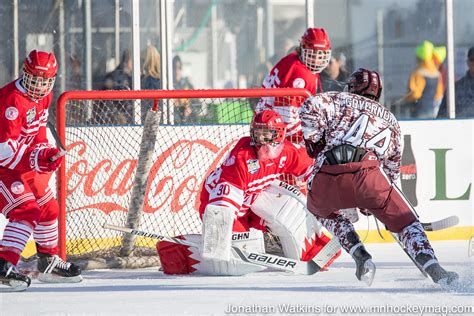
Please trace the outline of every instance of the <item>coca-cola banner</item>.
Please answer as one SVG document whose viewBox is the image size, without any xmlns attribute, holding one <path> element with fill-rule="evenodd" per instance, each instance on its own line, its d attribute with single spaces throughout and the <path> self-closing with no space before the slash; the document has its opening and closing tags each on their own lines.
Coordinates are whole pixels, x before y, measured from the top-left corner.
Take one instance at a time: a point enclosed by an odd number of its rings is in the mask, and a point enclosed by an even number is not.
<svg viewBox="0 0 474 316">
<path fill-rule="evenodd" d="M 202 126 L 183 126 L 179 127 L 161 126 L 155 146 L 150 173 L 147 178 L 147 185 L 140 224 L 142 229 L 172 236 L 188 233 L 200 233 L 201 227 L 197 211 L 199 203 L 199 194 L 201 185 L 204 179 L 220 162 L 234 142 L 248 131 L 248 126 L 233 125 L 224 127 Z M 100 223 L 108 222 L 123 226 L 130 201 L 139 151 L 140 139 L 117 138 L 111 135 L 141 135 L 141 127 L 102 127 L 76 130 L 80 128 L 68 128 L 67 133 L 72 135 L 81 133 L 81 138 L 68 144 L 67 178 L 68 182 L 67 192 L 68 222 L 67 238 L 87 238 L 108 236 L 111 232 L 98 229 L 87 223 L 92 219 Z M 216 134 L 216 128 L 221 133 L 227 133 L 228 137 L 203 137 Z M 75 223 L 85 223 L 80 227 L 72 228 Z M 120 144 L 116 144 L 117 139 L 120 139 Z"/>
</svg>

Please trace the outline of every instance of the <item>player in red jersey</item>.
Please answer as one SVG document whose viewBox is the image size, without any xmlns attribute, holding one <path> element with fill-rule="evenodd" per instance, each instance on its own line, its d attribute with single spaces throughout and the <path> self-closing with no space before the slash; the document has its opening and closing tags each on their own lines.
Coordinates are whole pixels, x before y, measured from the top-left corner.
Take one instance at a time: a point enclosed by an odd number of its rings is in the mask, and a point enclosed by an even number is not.
<svg viewBox="0 0 474 316">
<path fill-rule="evenodd" d="M 30 285 L 30 279 L 14 269 L 27 242 L 32 233 L 37 246 L 39 279 L 46 282 L 58 281 L 75 282 L 82 280 L 79 267 L 64 261 L 58 257 L 58 217 L 59 207 L 48 184 L 50 176 L 60 165 L 63 159 L 63 152 L 49 145 L 46 132 L 46 126 L 48 118 L 48 111 L 52 98 L 52 92 L 58 67 L 55 56 L 51 53 L 33 50 L 24 61 L 23 76 L 0 89 L 0 166 L 0 207 L 3 214 L 8 220 L 0 244 L 0 284 L 10 286 L 9 290 L 23 290 Z"/>
<path fill-rule="evenodd" d="M 395 183 L 399 175 L 401 155 L 400 128 L 395 116 L 378 102 L 382 89 L 382 83 L 377 72 L 364 69 L 359 69 L 350 76 L 347 86 L 348 92 L 329 92 L 316 95 L 307 99 L 301 109 L 300 114 L 306 147 L 310 156 L 317 159 L 312 179 L 308 181 L 308 208 L 339 240 L 342 246 L 354 259 L 357 265 L 356 277 L 371 285 L 375 271 L 375 266 L 348 218 L 340 212 L 341 209 L 358 207 L 372 214 L 385 225 L 401 241 L 410 257 L 437 283 L 450 284 L 458 278 L 457 273 L 444 270 L 440 265 L 414 209 Z"/>
<path fill-rule="evenodd" d="M 293 52 L 282 58 L 273 68 L 265 78 L 262 87 L 265 88 L 303 88 L 307 90 L 312 94 L 323 91 L 319 73 L 328 65 L 331 58 L 331 44 L 328 36 L 326 32 L 323 28 L 308 28 L 303 35 L 300 41 L 300 46 Z M 298 115 L 298 109 L 305 100 L 301 97 L 266 97 L 261 99 L 256 108 L 256 113 L 265 109 L 272 109 L 278 112 L 282 117 L 287 126 L 287 139 L 292 142 L 299 144 L 302 140 L 300 121 Z"/>
<path fill-rule="evenodd" d="M 331 44 L 328 36 L 326 32 L 323 28 L 308 28 L 300 39 L 300 44 L 295 51 L 282 58 L 273 68 L 265 78 L 262 87 L 267 88 L 303 88 L 309 91 L 312 95 L 323 90 L 320 74 L 327 66 L 331 59 Z M 256 113 L 265 109 L 272 109 L 278 112 L 282 117 L 287 126 L 286 137 L 288 141 L 298 144 L 303 145 L 303 139 L 301 129 L 301 124 L 298 114 L 298 110 L 306 98 L 300 97 L 266 97 L 261 99 L 256 107 Z M 298 180 L 289 174 L 283 174 L 279 179 L 298 188 L 304 194 L 306 194 L 306 183 Z"/>
<path fill-rule="evenodd" d="M 231 246 L 243 247 L 264 253 L 261 231 L 265 231 L 267 226 L 280 239 L 284 254 L 288 257 L 306 261 L 312 259 L 316 254 L 329 240 L 320 230 L 320 225 L 302 204 L 285 192 L 285 188 L 277 185 L 279 176 L 284 173 L 289 173 L 304 180 L 311 174 L 313 161 L 305 153 L 304 147 L 284 140 L 286 125 L 278 113 L 271 110 L 265 110 L 255 115 L 251 124 L 250 136 L 241 138 L 220 166 L 206 178 L 201 193 L 201 203 L 199 211 L 203 221 L 202 249 L 163 242 L 158 243 L 158 250 L 165 273 L 189 273 L 197 270 L 202 273 L 224 275 L 236 275 L 259 271 L 263 267 L 243 262 L 231 254 Z M 251 234 L 251 240 L 243 244 L 232 241 L 232 233 L 248 231 L 252 228 L 259 230 Z M 186 237 L 187 239 L 200 237 Z"/>
</svg>

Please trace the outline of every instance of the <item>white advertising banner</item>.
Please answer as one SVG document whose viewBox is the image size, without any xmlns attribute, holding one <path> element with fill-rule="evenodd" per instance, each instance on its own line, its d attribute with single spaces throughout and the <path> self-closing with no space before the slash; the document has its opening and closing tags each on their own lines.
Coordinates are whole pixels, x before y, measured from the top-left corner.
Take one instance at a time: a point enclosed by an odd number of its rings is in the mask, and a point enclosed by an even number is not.
<svg viewBox="0 0 474 316">
<path fill-rule="evenodd" d="M 437 121 L 401 121 L 403 148 L 400 185 L 409 200 L 414 204 L 422 222 L 430 222 L 454 215 L 459 216 L 461 232 L 447 234 L 444 238 L 465 239 L 469 238 L 474 225 L 473 212 L 472 185 L 474 177 L 473 120 Z M 165 130 L 159 135 L 167 135 L 167 139 L 158 137 L 146 195 L 142 221 L 144 230 L 157 230 L 153 225 L 157 223 L 161 234 L 175 235 L 189 232 L 198 233 L 200 228 L 197 208 L 199 204 L 199 190 L 205 175 L 215 168 L 237 138 L 248 133 L 248 125 L 208 126 L 160 126 Z M 76 161 L 69 161 L 67 165 L 68 181 L 68 220 L 75 223 L 73 238 L 98 238 L 105 237 L 103 230 L 90 227 L 91 223 L 115 222 L 123 225 L 123 215 L 127 209 L 130 197 L 138 150 L 136 146 L 124 144 L 120 147 L 111 146 L 110 136 L 119 133 L 127 133 L 142 127 L 88 127 L 84 133 L 92 135 L 101 142 L 78 141 L 69 145 L 69 157 L 76 157 Z M 202 139 L 202 135 L 214 135 L 219 128 L 230 136 L 226 140 Z M 367 221 L 363 217 L 355 226 L 361 230 L 367 230 Z M 375 224 L 370 224 L 369 231 L 376 230 Z M 72 232 L 68 227 L 68 239 Z M 70 128 L 67 133 L 75 133 Z"/>
</svg>

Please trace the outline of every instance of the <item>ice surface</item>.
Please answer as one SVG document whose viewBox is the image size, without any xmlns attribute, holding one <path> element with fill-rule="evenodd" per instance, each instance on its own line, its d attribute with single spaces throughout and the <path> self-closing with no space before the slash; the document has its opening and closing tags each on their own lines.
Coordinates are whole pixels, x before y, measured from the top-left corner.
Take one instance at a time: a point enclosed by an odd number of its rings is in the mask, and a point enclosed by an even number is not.
<svg viewBox="0 0 474 316">
<path fill-rule="evenodd" d="M 446 269 L 458 271 L 466 287 L 453 293 L 444 291 L 429 279 L 425 279 L 396 243 L 366 245 L 377 267 L 375 279 L 370 288 L 355 279 L 355 265 L 346 253 L 333 264 L 329 271 L 309 276 L 298 276 L 280 272 L 261 272 L 242 277 L 166 276 L 156 269 L 126 270 L 97 270 L 84 272 L 84 281 L 79 284 L 42 284 L 35 280 L 26 292 L 0 294 L 0 315 L 82 315 L 86 314 L 105 315 L 225 315 L 229 310 L 242 312 L 237 314 L 286 314 L 279 310 L 286 306 L 288 314 L 297 315 L 329 314 L 334 315 L 387 315 L 399 313 L 421 315 L 414 308 L 430 308 L 438 314 L 460 308 L 465 312 L 474 305 L 474 290 L 471 283 L 474 278 L 474 258 L 468 258 L 468 241 L 432 242 L 441 263 Z M 373 311 L 345 312 L 344 307 L 360 308 L 369 306 Z"/>
</svg>

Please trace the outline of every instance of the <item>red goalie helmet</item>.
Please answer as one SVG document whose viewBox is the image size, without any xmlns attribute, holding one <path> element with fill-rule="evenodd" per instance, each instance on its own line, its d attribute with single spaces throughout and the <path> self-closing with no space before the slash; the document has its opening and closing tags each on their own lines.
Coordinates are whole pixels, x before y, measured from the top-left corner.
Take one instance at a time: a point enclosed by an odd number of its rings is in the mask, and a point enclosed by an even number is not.
<svg viewBox="0 0 474 316">
<path fill-rule="evenodd" d="M 253 144 L 257 149 L 258 158 L 264 160 L 277 158 L 280 154 L 283 148 L 283 142 L 285 137 L 286 125 L 279 113 L 272 110 L 265 110 L 254 115 L 250 128 L 250 134 Z"/>
<path fill-rule="evenodd" d="M 381 95 L 382 89 L 382 83 L 379 74 L 375 71 L 367 70 L 369 69 L 359 68 L 349 76 L 346 87 L 348 92 L 360 95 L 376 101 L 378 101 Z"/>
<path fill-rule="evenodd" d="M 300 41 L 301 60 L 308 68 L 308 69 L 314 73 L 320 73 L 328 65 L 331 58 L 331 44 L 328 36 L 326 32 L 323 28 L 308 28 L 303 35 Z"/>
<path fill-rule="evenodd" d="M 49 94 L 52 91 L 55 81 L 58 65 L 54 54 L 51 53 L 33 50 L 24 61 L 23 72 L 24 70 L 22 84 L 30 98 L 34 100 L 38 100 L 43 98 Z"/>
</svg>

